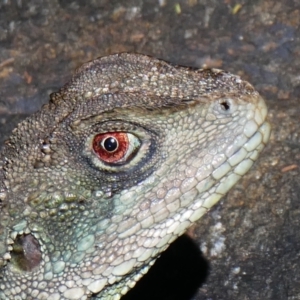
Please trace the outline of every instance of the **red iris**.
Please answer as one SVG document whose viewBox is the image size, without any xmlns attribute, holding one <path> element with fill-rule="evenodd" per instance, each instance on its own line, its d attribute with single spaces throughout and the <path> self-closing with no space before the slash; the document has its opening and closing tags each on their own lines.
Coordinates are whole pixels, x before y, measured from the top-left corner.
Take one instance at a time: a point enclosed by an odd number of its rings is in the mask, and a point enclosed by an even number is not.
<svg viewBox="0 0 300 300">
<path fill-rule="evenodd" d="M 99 134 L 94 137 L 93 144 L 93 149 L 98 156 L 101 160 L 107 163 L 116 163 L 123 159 L 128 151 L 129 143 L 128 137 L 127 133 L 123 132 L 106 132 L 108 133 Z"/>
</svg>

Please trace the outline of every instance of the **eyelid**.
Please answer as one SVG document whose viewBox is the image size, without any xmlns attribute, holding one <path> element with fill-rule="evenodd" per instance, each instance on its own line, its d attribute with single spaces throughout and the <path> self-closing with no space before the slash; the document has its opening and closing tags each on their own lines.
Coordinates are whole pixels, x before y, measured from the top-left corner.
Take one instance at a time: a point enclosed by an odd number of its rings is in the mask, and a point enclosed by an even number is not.
<svg viewBox="0 0 300 300">
<path fill-rule="evenodd" d="M 135 175 L 131 174 L 130 176 L 138 176 L 142 179 L 142 174 L 148 167 L 144 165 L 146 161 L 152 160 L 156 152 L 156 150 L 159 151 L 159 144 L 157 144 L 157 137 L 153 132 L 135 124 L 117 121 L 112 121 L 96 124 L 93 129 L 93 133 L 86 137 L 82 150 L 82 156 L 89 160 L 88 161 L 90 166 L 97 171 L 101 172 L 105 172 L 105 175 L 128 172 L 135 171 Z M 126 160 L 121 160 L 117 163 L 107 163 L 101 160 L 95 153 L 93 147 L 93 143 L 94 137 L 98 134 L 104 134 L 109 132 L 125 132 L 129 135 L 129 139 L 133 141 L 133 143 L 130 142 L 129 151 L 125 157 Z M 156 156 L 153 162 L 158 160 L 160 156 Z M 149 168 L 153 164 L 149 164 Z M 115 176 L 113 180 L 116 180 Z"/>
</svg>

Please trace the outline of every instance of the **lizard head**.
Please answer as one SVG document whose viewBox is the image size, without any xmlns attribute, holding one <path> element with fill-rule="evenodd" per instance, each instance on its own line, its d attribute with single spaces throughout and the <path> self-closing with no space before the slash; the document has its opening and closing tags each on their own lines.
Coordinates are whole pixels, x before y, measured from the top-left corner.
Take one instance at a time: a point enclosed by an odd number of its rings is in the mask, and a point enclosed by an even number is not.
<svg viewBox="0 0 300 300">
<path fill-rule="evenodd" d="M 252 86 L 238 77 L 219 70 L 193 70 L 181 67 L 175 67 L 156 59 L 134 54 L 121 54 L 102 58 L 86 64 L 78 70 L 71 81 L 58 92 L 51 95 L 51 101 L 39 111 L 21 123 L 13 132 L 1 153 L 0 181 L 0 299 L 83 299 L 94 298 L 117 299 L 129 289 L 147 270 L 161 251 L 196 221 L 230 189 L 249 169 L 268 140 L 271 126 L 266 122 L 267 109 L 264 102 Z"/>
</svg>

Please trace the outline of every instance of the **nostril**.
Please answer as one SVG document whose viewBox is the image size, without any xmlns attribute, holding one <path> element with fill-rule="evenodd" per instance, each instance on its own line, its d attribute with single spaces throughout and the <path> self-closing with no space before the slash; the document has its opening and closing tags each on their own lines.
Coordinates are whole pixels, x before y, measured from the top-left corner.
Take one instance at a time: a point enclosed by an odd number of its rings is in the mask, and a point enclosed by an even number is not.
<svg viewBox="0 0 300 300">
<path fill-rule="evenodd" d="M 221 108 L 222 110 L 226 111 L 230 110 L 230 102 L 227 100 L 223 100 L 220 102 Z"/>
<path fill-rule="evenodd" d="M 13 245 L 13 249 L 11 252 L 11 261 L 18 270 L 25 271 L 31 271 L 40 264 L 42 258 L 41 247 L 37 239 L 31 234 L 23 234 L 17 236 L 15 240 Z"/>
</svg>

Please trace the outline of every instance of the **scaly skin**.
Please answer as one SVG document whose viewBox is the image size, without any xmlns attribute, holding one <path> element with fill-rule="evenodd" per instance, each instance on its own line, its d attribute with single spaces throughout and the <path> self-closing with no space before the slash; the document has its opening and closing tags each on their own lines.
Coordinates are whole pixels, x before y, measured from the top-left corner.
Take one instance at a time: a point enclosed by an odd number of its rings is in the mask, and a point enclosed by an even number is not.
<svg viewBox="0 0 300 300">
<path fill-rule="evenodd" d="M 154 262 L 158 255 L 221 198 L 249 169 L 268 140 L 271 126 L 265 121 L 267 111 L 263 100 L 250 84 L 233 75 L 217 70 L 191 70 L 187 68 L 172 66 L 156 59 L 134 54 L 119 54 L 98 59 L 81 67 L 70 82 L 58 92 L 52 95 L 49 103 L 38 112 L 19 124 L 4 147 L 0 159 L 0 299 L 118 299 L 129 290 Z"/>
</svg>

